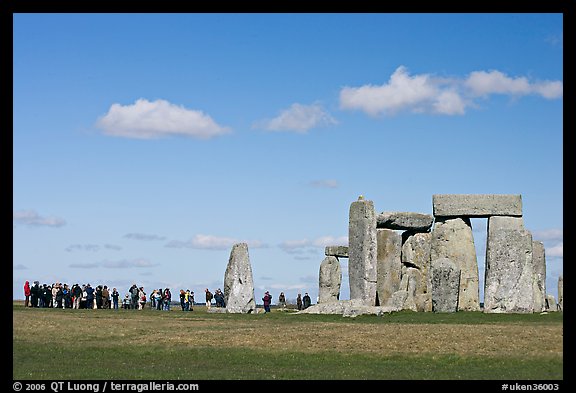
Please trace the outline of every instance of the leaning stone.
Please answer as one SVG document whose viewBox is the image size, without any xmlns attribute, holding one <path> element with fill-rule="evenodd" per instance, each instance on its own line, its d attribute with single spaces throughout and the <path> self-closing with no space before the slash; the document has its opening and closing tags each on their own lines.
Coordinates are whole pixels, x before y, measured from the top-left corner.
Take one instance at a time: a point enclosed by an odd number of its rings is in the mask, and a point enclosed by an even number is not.
<svg viewBox="0 0 576 393">
<path fill-rule="evenodd" d="M 433 215 L 436 217 L 440 216 L 477 217 L 481 217 L 486 218 L 492 216 L 522 216 L 522 204 L 521 195 L 503 194 L 435 194 L 433 197 Z"/>
<path fill-rule="evenodd" d="M 251 313 L 256 309 L 256 305 L 254 297 L 254 288 L 252 271 L 249 256 L 247 243 L 239 243 L 233 245 L 230 255 L 228 264 L 225 272 L 224 283 L 224 292 L 227 313 Z"/>
<path fill-rule="evenodd" d="M 359 200 L 351 203 L 349 214 L 349 260 L 348 265 L 349 273 L 350 299 L 360 299 L 367 305 L 376 305 L 377 255 L 376 224 L 376 219 L 373 202 L 360 197 Z"/>
<path fill-rule="evenodd" d="M 560 275 L 558 281 L 558 310 L 562 312 L 563 312 L 563 275 Z"/>
<path fill-rule="evenodd" d="M 533 313 L 534 300 L 533 279 L 534 281 L 532 250 L 532 234 L 524 228 L 522 217 L 499 217 L 495 216 L 488 219 L 488 232 L 486 249 L 486 266 L 484 300 L 484 313 Z"/>
<path fill-rule="evenodd" d="M 458 305 L 460 282 L 461 272 L 457 264 L 447 258 L 440 258 L 432 260 L 431 265 L 432 299 L 432 312 L 454 312 L 458 311 Z"/>
<path fill-rule="evenodd" d="M 546 310 L 546 264 L 544 243 L 538 241 L 533 241 L 532 246 L 533 275 L 533 298 L 534 296 L 533 312 L 539 313 Z"/>
<path fill-rule="evenodd" d="M 320 266 L 319 277 L 319 295 L 318 303 L 324 303 L 338 301 L 339 297 L 342 277 L 341 269 L 339 261 L 335 256 L 327 256 L 322 262 Z"/>
<path fill-rule="evenodd" d="M 377 285 L 378 301 L 379 305 L 386 305 L 394 292 L 398 291 L 400 286 L 402 265 L 401 260 L 401 235 L 393 230 L 385 229 L 377 229 Z"/>
<path fill-rule="evenodd" d="M 348 246 L 326 246 L 325 249 L 325 255 L 328 256 L 334 256 L 340 258 L 348 258 L 349 256 Z"/>
<path fill-rule="evenodd" d="M 400 230 L 412 230 L 424 232 L 430 230 L 434 220 L 432 215 L 410 212 L 383 212 L 377 215 L 377 228 Z"/>
<path fill-rule="evenodd" d="M 430 257 L 432 261 L 441 258 L 448 258 L 458 266 L 461 275 L 458 304 L 458 311 L 480 311 L 479 292 L 479 279 L 478 266 L 470 219 L 464 218 L 437 217 L 431 235 L 431 244 Z"/>
</svg>

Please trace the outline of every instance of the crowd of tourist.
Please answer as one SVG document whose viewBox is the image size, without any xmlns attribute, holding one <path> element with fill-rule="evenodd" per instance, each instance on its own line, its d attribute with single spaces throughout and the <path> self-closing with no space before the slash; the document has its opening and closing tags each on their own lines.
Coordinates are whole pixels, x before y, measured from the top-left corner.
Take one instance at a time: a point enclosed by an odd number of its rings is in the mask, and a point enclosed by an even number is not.
<svg viewBox="0 0 576 393">
<path fill-rule="evenodd" d="M 141 310 L 147 307 L 158 310 L 170 311 L 172 303 L 172 294 L 169 288 L 154 289 L 148 296 L 143 287 L 133 284 L 122 298 L 116 287 L 111 289 L 106 285 L 99 285 L 94 288 L 90 283 L 80 285 L 76 283 L 71 286 L 65 283 L 56 282 L 51 284 L 41 284 L 36 280 L 31 287 L 28 280 L 24 283 L 25 307 L 50 308 L 95 309 L 124 309 Z M 180 307 L 182 311 L 192 311 L 195 304 L 194 291 L 180 289 L 179 294 Z M 213 298 L 217 307 L 226 307 L 224 294 L 219 287 L 213 294 L 207 287 L 205 293 L 206 307 L 211 308 Z M 303 298 L 298 293 L 297 302 L 297 309 L 301 310 L 310 306 L 310 298 L 307 292 Z M 269 313 L 272 297 L 267 290 L 263 299 L 265 311 Z M 278 299 L 278 306 L 286 309 L 286 298 L 282 291 Z"/>
</svg>

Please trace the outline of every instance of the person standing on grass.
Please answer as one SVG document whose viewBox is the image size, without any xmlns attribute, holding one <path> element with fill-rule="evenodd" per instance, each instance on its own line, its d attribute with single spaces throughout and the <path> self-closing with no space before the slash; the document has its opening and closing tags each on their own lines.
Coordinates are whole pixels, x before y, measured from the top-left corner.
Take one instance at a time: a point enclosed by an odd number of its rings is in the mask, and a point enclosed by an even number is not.
<svg viewBox="0 0 576 393">
<path fill-rule="evenodd" d="M 155 295 L 156 303 L 156 310 L 161 310 L 162 308 L 162 290 L 161 288 L 157 290 Z"/>
<path fill-rule="evenodd" d="M 209 290 L 208 288 L 205 289 L 206 297 L 206 305 L 207 309 L 210 309 L 211 305 L 211 301 L 213 297 L 213 295 Z"/>
<path fill-rule="evenodd" d="M 35 280 L 34 284 L 30 290 L 31 302 L 31 307 L 35 308 L 38 307 L 39 300 L 41 288 L 39 286 L 39 282 Z"/>
<path fill-rule="evenodd" d="M 171 301 L 171 292 L 169 288 L 166 288 L 164 292 L 164 310 L 166 311 L 170 311 Z"/>
<path fill-rule="evenodd" d="M 303 300 L 303 309 L 310 307 L 311 303 L 311 301 L 310 297 L 307 292 L 306 292 L 302 300 Z"/>
<path fill-rule="evenodd" d="M 73 304 L 73 309 L 79 309 L 82 297 L 82 289 L 78 284 L 74 284 L 72 288 Z"/>
<path fill-rule="evenodd" d="M 112 294 L 111 295 L 113 304 L 113 308 L 114 310 L 118 310 L 119 302 L 119 293 L 116 288 L 113 288 Z"/>
<path fill-rule="evenodd" d="M 24 287 L 25 303 L 25 307 L 29 307 L 31 291 L 29 283 L 29 281 L 25 281 Z"/>
<path fill-rule="evenodd" d="M 185 310 L 186 292 L 182 289 L 180 289 L 180 303 L 182 311 L 186 311 Z"/>
<path fill-rule="evenodd" d="M 286 301 L 285 297 L 284 292 L 281 292 L 278 299 L 278 306 L 284 309 L 285 307 L 286 309 Z"/>
<path fill-rule="evenodd" d="M 272 297 L 269 292 L 270 291 L 266 291 L 264 297 L 262 298 L 265 311 L 265 313 L 271 312 L 270 311 L 270 306 L 272 298 Z"/>
<path fill-rule="evenodd" d="M 110 307 L 110 293 L 106 284 L 103 288 L 102 291 L 102 307 L 105 309 L 109 309 Z"/>
<path fill-rule="evenodd" d="M 90 286 L 89 282 L 86 286 L 86 309 L 93 309 L 94 295 L 94 289 Z"/>
<path fill-rule="evenodd" d="M 296 301 L 297 303 L 297 308 L 298 310 L 302 310 L 302 306 L 303 306 L 302 302 L 302 298 L 300 293 L 298 293 Z"/>
<path fill-rule="evenodd" d="M 143 310 L 147 301 L 146 294 L 143 287 L 140 287 L 139 290 L 139 310 Z"/>
<path fill-rule="evenodd" d="M 131 296 L 131 309 L 135 310 L 138 308 L 139 300 L 139 290 L 136 284 L 133 284 L 129 290 L 129 292 Z"/>
<path fill-rule="evenodd" d="M 188 298 L 189 304 L 189 311 L 193 311 L 194 301 L 194 293 L 193 291 L 189 291 L 190 293 Z"/>
</svg>

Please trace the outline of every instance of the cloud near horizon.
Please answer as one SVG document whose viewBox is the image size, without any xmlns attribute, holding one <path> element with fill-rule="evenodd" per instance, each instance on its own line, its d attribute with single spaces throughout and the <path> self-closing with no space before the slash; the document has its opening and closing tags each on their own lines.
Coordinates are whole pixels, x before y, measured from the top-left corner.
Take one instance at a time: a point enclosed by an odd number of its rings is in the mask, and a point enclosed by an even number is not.
<svg viewBox="0 0 576 393">
<path fill-rule="evenodd" d="M 272 119 L 263 120 L 255 123 L 253 128 L 260 128 L 269 131 L 275 132 L 284 131 L 300 133 L 307 133 L 310 129 L 325 126 L 334 125 L 338 122 L 327 112 L 323 108 L 318 102 L 310 105 L 306 105 L 295 103 L 288 108 L 284 110 L 276 117 Z"/>
<path fill-rule="evenodd" d="M 563 97 L 563 81 L 531 81 L 524 77 L 511 77 L 497 70 L 472 72 L 465 78 L 440 78 L 427 74 L 410 75 L 405 66 L 399 66 L 390 77 L 387 83 L 380 85 L 365 85 L 358 87 L 343 87 L 340 92 L 340 108 L 347 110 L 360 110 L 372 116 L 385 115 L 391 116 L 403 111 L 415 113 L 428 113 L 444 115 L 463 115 L 468 107 L 477 107 L 476 98 L 487 98 L 491 95 L 498 94 L 516 97 L 527 95 L 538 95 L 546 99 L 557 99 Z"/>
<path fill-rule="evenodd" d="M 192 239 L 185 241 L 174 240 L 167 243 L 164 247 L 173 248 L 187 248 L 198 249 L 221 250 L 231 249 L 234 244 L 241 243 L 247 243 L 249 248 L 267 248 L 268 246 L 264 243 L 258 240 L 241 240 L 234 238 L 212 236 L 212 235 L 197 234 Z"/>
<path fill-rule="evenodd" d="M 106 261 L 90 263 L 74 263 L 69 265 L 69 267 L 74 268 L 90 269 L 97 268 L 109 268 L 113 269 L 134 268 L 146 268 L 160 265 L 151 262 L 146 259 L 140 258 L 139 259 L 129 260 L 110 261 Z"/>
<path fill-rule="evenodd" d="M 22 211 L 17 211 L 13 212 L 13 220 L 14 224 L 17 224 L 31 226 L 38 226 L 59 227 L 64 226 L 67 222 L 63 219 L 55 217 L 47 217 L 39 215 L 36 211 L 32 210 L 24 210 Z"/>
<path fill-rule="evenodd" d="M 133 233 L 129 233 L 122 236 L 125 238 L 136 240 L 147 241 L 159 241 L 164 240 L 167 238 L 165 237 L 153 234 Z"/>
<path fill-rule="evenodd" d="M 335 237 L 331 236 L 322 236 L 312 240 L 308 239 L 288 240 L 283 242 L 278 245 L 282 250 L 290 254 L 301 254 L 307 252 L 312 252 L 316 253 L 318 248 L 324 248 L 327 246 L 344 245 L 348 245 L 348 237 L 346 236 Z"/>
<path fill-rule="evenodd" d="M 106 135 L 129 138 L 142 139 L 153 139 L 170 136 L 182 136 L 200 139 L 208 139 L 232 132 L 229 128 L 218 125 L 210 116 L 201 111 L 188 109 L 171 103 L 165 100 L 159 99 L 153 102 L 141 98 L 131 105 L 123 105 L 116 103 L 112 105 L 106 114 L 99 118 L 96 124 Z"/>
</svg>

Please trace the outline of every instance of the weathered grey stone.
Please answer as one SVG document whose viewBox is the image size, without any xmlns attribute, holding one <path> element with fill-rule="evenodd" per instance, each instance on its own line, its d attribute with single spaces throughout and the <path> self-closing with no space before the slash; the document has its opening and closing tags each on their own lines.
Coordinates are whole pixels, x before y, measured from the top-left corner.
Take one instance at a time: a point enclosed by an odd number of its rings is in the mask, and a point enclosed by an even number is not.
<svg viewBox="0 0 576 393">
<path fill-rule="evenodd" d="M 390 300 L 385 304 L 388 306 L 400 309 L 407 310 L 418 311 L 416 303 L 416 292 L 418 285 L 421 280 L 421 272 L 417 268 L 409 267 L 404 270 L 398 291 L 394 292 Z"/>
<path fill-rule="evenodd" d="M 417 285 L 415 295 L 415 300 L 418 311 L 432 311 L 431 294 L 430 267 L 431 235 L 430 231 L 425 233 L 421 232 L 405 231 L 402 235 L 403 242 L 402 247 L 401 259 L 404 266 L 411 266 L 417 268 L 420 272 L 420 279 Z"/>
<path fill-rule="evenodd" d="M 558 310 L 562 312 L 563 312 L 563 275 L 560 275 L 558 281 Z"/>
<path fill-rule="evenodd" d="M 460 287 L 459 291 L 458 308 L 459 311 L 480 311 L 478 266 L 470 219 L 464 218 L 437 217 L 431 233 L 431 244 L 430 257 L 432 261 L 436 259 L 444 258 L 448 258 L 458 266 L 461 276 L 459 283 Z"/>
<path fill-rule="evenodd" d="M 340 262 L 335 256 L 327 256 L 322 262 L 320 266 L 319 277 L 319 295 L 318 303 L 324 303 L 338 301 L 339 297 L 342 277 Z"/>
<path fill-rule="evenodd" d="M 546 297 L 546 311 L 549 312 L 554 312 L 558 311 L 558 305 L 557 305 L 555 297 L 551 294 L 547 294 Z"/>
<path fill-rule="evenodd" d="M 226 270 L 224 280 L 224 293 L 227 313 L 251 313 L 256 309 L 256 305 L 254 297 L 254 287 L 252 271 L 249 256 L 247 243 L 238 243 L 233 245 Z"/>
<path fill-rule="evenodd" d="M 488 233 L 487 240 L 484 303 L 484 313 L 533 313 L 534 298 L 533 283 L 534 277 L 532 255 L 532 234 L 524 228 L 522 217 L 500 217 L 496 216 L 488 218 Z"/>
<path fill-rule="evenodd" d="M 325 255 L 328 256 L 334 256 L 340 258 L 348 258 L 349 256 L 348 246 L 326 246 L 325 249 Z"/>
<path fill-rule="evenodd" d="M 436 217 L 440 216 L 477 217 L 504 216 L 522 216 L 522 204 L 521 195 L 503 194 L 435 194 L 433 197 L 433 215 Z"/>
<path fill-rule="evenodd" d="M 364 301 L 360 299 L 355 300 L 341 300 L 336 302 L 317 304 L 311 306 L 303 310 L 293 313 L 294 314 L 339 314 L 345 317 L 355 317 L 359 315 L 369 314 L 381 316 L 393 312 L 400 310 L 389 307 L 379 306 L 369 306 L 365 305 Z"/>
<path fill-rule="evenodd" d="M 393 230 L 385 229 L 377 229 L 377 285 L 378 301 L 379 305 L 386 305 L 394 292 L 398 291 L 400 286 L 402 265 L 401 260 L 401 235 Z"/>
<path fill-rule="evenodd" d="M 352 202 L 349 214 L 349 260 L 348 264 L 349 272 L 350 299 L 360 299 L 367 305 L 374 306 L 376 303 L 376 269 L 377 253 L 376 230 L 376 219 L 373 202 L 360 197 L 358 201 Z"/>
<path fill-rule="evenodd" d="M 546 310 L 546 269 L 545 248 L 543 243 L 539 241 L 533 241 L 532 246 L 533 276 L 533 296 L 534 298 L 533 311 L 538 313 Z"/>
<path fill-rule="evenodd" d="M 430 230 L 434 220 L 433 215 L 411 212 L 382 212 L 377 215 L 377 228 L 400 230 L 409 230 L 426 231 Z"/>
<path fill-rule="evenodd" d="M 461 273 L 459 266 L 448 258 L 432 259 L 431 266 L 432 300 L 432 308 L 433 312 L 455 312 L 459 309 L 458 305 Z"/>
</svg>

